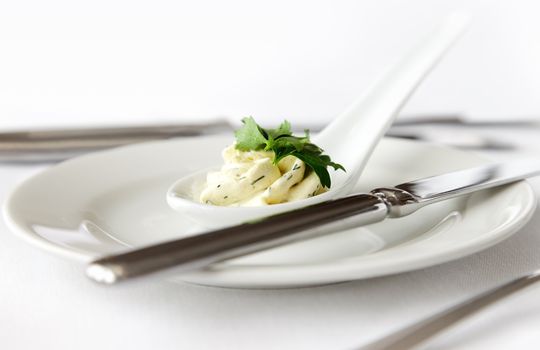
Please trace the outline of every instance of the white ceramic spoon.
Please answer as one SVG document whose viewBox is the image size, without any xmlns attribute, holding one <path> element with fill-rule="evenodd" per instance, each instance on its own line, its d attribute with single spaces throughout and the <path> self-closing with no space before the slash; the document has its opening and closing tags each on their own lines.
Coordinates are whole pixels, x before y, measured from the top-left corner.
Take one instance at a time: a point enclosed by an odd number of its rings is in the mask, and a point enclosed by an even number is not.
<svg viewBox="0 0 540 350">
<path fill-rule="evenodd" d="M 420 45 L 413 50 L 392 67 L 362 96 L 315 137 L 312 141 L 321 147 L 337 162 L 345 166 L 348 172 L 332 172 L 332 186 L 330 190 L 322 194 L 306 199 L 297 201 L 258 207 L 225 207 L 202 204 L 197 201 L 206 181 L 206 174 L 219 168 L 205 169 L 182 178 L 173 184 L 167 194 L 167 201 L 171 207 L 206 227 L 218 227 L 241 223 L 256 218 L 271 215 L 324 201 L 347 194 L 357 182 L 377 143 L 391 125 L 399 111 L 419 84 L 465 29 L 469 17 L 463 14 L 453 14 Z"/>
</svg>

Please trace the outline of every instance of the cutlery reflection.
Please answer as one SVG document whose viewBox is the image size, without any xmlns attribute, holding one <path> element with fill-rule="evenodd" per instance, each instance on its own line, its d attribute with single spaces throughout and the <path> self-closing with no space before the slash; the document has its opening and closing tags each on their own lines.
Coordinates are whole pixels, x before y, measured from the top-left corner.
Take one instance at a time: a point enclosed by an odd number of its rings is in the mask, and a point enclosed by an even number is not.
<svg viewBox="0 0 540 350">
<path fill-rule="evenodd" d="M 536 160 L 522 161 L 499 164 L 487 165 L 417 180 L 388 188 L 380 188 L 364 194 L 357 194 L 324 202 L 242 224 L 126 252 L 102 258 L 91 263 L 87 269 L 87 276 L 100 283 L 109 284 L 132 278 L 162 271 L 182 273 L 205 267 L 214 263 L 293 242 L 381 221 L 385 219 L 406 216 L 427 205 L 488 188 L 510 183 L 528 177 L 540 174 L 540 167 Z"/>
</svg>

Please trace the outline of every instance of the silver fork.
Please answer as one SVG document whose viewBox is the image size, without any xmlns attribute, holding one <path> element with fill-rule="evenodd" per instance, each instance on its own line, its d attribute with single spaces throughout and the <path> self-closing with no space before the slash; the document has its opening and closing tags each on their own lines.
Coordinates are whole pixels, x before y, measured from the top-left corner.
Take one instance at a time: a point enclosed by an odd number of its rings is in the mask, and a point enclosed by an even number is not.
<svg viewBox="0 0 540 350">
<path fill-rule="evenodd" d="M 540 281 L 540 270 L 537 270 L 491 289 L 483 293 L 419 321 L 360 348 L 357 350 L 399 350 L 410 349 L 423 343 L 453 325 L 490 305 L 494 304 L 502 299 L 535 283 Z"/>
</svg>

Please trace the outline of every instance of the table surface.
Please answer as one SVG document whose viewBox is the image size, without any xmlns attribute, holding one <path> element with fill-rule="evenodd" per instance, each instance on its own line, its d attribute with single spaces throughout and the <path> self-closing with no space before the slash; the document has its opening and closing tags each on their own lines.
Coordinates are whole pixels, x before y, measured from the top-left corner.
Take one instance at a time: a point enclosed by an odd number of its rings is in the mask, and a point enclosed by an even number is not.
<svg viewBox="0 0 540 350">
<path fill-rule="evenodd" d="M 466 112 L 473 118 L 512 117 L 540 114 L 540 41 L 539 2 L 534 0 L 507 0 L 494 2 L 481 0 L 342 1 L 276 1 L 266 6 L 243 0 L 190 2 L 182 1 L 94 1 L 90 7 L 80 2 L 30 0 L 0 4 L 0 130 L 40 127 L 183 121 L 223 115 L 238 117 L 251 114 L 262 121 L 325 122 L 365 90 L 381 70 L 409 47 L 443 16 L 454 9 L 467 8 L 476 16 L 473 26 L 407 105 L 405 113 Z M 453 262 L 398 275 L 313 288 L 281 290 L 233 290 L 147 280 L 109 288 L 90 283 L 83 274 L 83 267 L 35 248 L 11 234 L 0 219 L 0 349 L 95 349 L 102 348 L 162 349 L 352 349 L 525 272 L 540 268 L 540 212 L 536 212 L 531 221 L 515 235 L 492 248 Z M 540 339 L 540 286 L 535 286 L 477 315 L 425 346 L 434 349 L 537 349 Z M 539 129 L 474 129 L 520 145 L 516 151 L 486 154 L 500 160 L 538 154 L 540 146 Z M 22 180 L 48 166 L 0 166 L 0 202 Z M 532 179 L 530 184 L 540 193 L 540 179 Z"/>
<path fill-rule="evenodd" d="M 9 233 L 4 223 L 0 222 L 0 343 L 10 349 L 23 348 L 86 349 L 129 345 L 130 349 L 145 349 L 151 346 L 160 349 L 207 349 L 211 348 L 234 349 L 351 349 L 527 271 L 540 267 L 540 213 L 536 213 L 530 222 L 514 236 L 496 246 L 457 261 L 399 275 L 318 287 L 280 290 L 237 290 L 142 280 L 137 283 L 106 287 L 93 284 L 84 275 L 82 266 L 37 249 Z M 535 348 L 540 340 L 540 286 L 533 287 L 477 315 L 427 344 L 425 348 Z M 502 138 L 512 135 L 513 143 L 519 133 L 519 150 L 511 152 L 491 152 L 487 155 L 495 159 L 513 158 L 517 155 L 536 155 L 540 149 L 537 130 L 500 130 L 482 131 Z M 4 199 L 8 191 L 20 181 L 47 166 L 2 166 L 0 173 L 0 199 Z M 533 179 L 530 184 L 540 193 L 540 181 Z"/>
</svg>

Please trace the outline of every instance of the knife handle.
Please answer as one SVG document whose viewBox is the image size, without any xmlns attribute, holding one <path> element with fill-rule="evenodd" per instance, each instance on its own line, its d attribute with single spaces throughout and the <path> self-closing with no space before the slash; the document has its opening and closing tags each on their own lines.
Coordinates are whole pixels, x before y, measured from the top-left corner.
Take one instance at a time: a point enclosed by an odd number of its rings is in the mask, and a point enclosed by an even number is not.
<svg viewBox="0 0 540 350">
<path fill-rule="evenodd" d="M 331 232 L 343 230 L 384 220 L 389 212 L 384 200 L 377 196 L 369 194 L 358 194 L 338 199 L 328 201 L 243 224 L 185 238 L 175 240 L 99 259 L 91 263 L 87 269 L 87 276 L 100 283 L 111 284 L 119 281 L 160 271 L 166 271 L 176 273 L 201 268 L 213 263 L 300 240 L 311 238 Z"/>
</svg>

